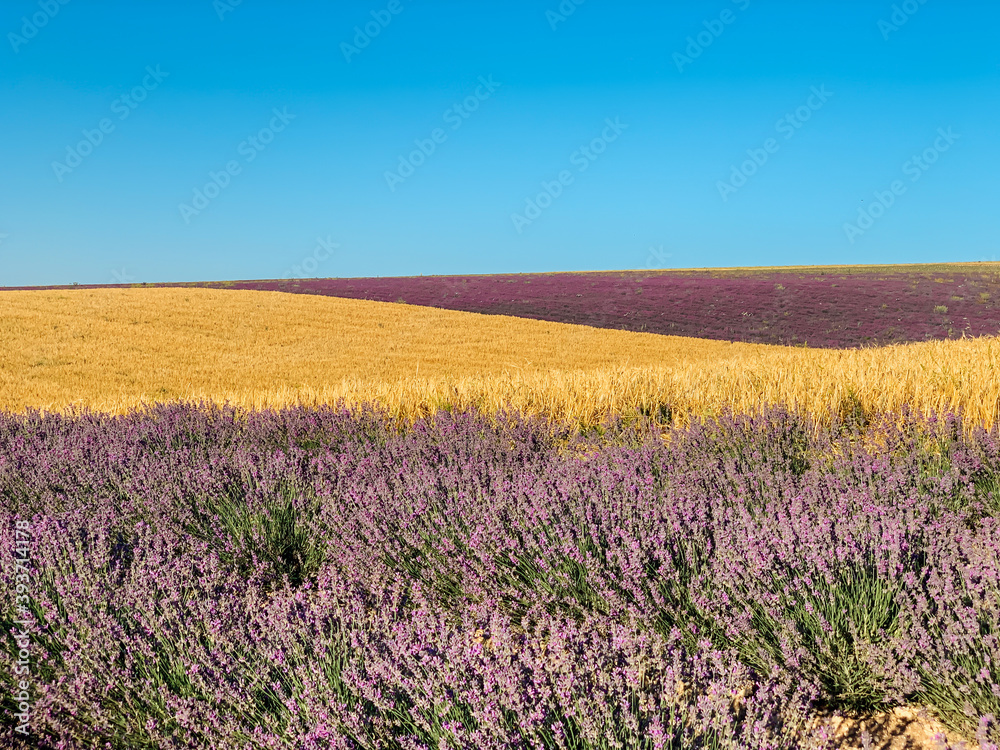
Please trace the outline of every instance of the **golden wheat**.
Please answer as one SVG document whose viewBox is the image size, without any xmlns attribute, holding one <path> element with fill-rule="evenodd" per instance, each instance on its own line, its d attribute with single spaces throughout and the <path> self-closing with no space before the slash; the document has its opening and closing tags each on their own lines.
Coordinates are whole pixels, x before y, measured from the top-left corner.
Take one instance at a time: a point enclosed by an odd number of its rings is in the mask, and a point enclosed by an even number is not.
<svg viewBox="0 0 1000 750">
<path fill-rule="evenodd" d="M 848 351 L 820 350 L 741 344 L 617 331 L 394 304 L 279 293 L 196 289 L 124 289 L 0 293 L 0 410 L 81 408 L 120 413 L 149 402 L 202 399 L 252 408 L 304 404 L 377 402 L 400 416 L 412 417 L 439 409 L 473 406 L 492 412 L 509 407 L 593 424 L 611 413 L 650 412 L 665 404 L 676 418 L 725 410 L 751 411 L 772 403 L 823 415 L 852 395 L 868 410 L 895 411 L 907 404 L 922 411 L 962 410 L 972 422 L 992 427 L 1000 407 L 1000 381 L 996 379 L 1000 342 L 990 339 L 937 342 Z"/>
</svg>

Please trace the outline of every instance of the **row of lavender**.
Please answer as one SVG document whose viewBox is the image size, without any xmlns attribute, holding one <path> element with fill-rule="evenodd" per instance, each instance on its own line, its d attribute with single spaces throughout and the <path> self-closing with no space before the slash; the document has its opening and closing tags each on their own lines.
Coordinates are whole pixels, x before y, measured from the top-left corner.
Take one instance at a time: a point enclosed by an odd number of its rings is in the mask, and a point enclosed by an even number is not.
<svg viewBox="0 0 1000 750">
<path fill-rule="evenodd" d="M 823 730 L 806 723 L 818 710 L 868 711 L 905 701 L 925 705 L 986 748 L 1000 741 L 993 719 L 1000 712 L 1000 433 L 964 429 L 955 417 L 929 421 L 909 416 L 818 425 L 781 411 L 709 421 L 663 435 L 651 425 L 617 425 L 587 436 L 542 421 L 445 414 L 404 428 L 371 411 L 293 410 L 249 414 L 194 406 L 167 406 L 123 417 L 0 416 L 0 547 L 5 549 L 0 593 L 2 744 L 17 742 L 18 714 L 29 703 L 31 746 L 58 748 L 791 748 L 824 745 Z M 12 559 L 18 520 L 31 522 L 30 669 L 27 678 L 14 673 L 22 647 Z M 30 700 L 18 703 L 15 690 L 28 682 Z"/>
</svg>

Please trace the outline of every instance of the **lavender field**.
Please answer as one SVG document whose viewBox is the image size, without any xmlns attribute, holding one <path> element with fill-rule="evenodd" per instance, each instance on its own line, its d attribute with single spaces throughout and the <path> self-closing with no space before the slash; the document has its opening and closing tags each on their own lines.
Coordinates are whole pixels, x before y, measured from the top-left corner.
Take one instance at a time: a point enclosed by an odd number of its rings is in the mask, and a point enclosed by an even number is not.
<svg viewBox="0 0 1000 750">
<path fill-rule="evenodd" d="M 962 425 L 960 419 L 850 413 L 819 424 L 780 410 L 671 428 L 652 422 L 613 423 L 584 434 L 541 420 L 442 413 L 408 427 L 369 410 L 303 409 L 250 413 L 175 404 L 125 416 L 0 416 L 0 546 L 28 550 L 27 576 L 5 556 L 0 611 L 4 633 L 0 680 L 14 685 L 19 654 L 30 653 L 34 698 L 28 747 L 55 748 L 787 748 L 831 746 L 816 716 L 864 714 L 903 704 L 922 706 L 981 748 L 996 748 L 1000 737 L 1000 434 Z M 15 746 L 17 705 L 5 690 L 0 745 Z M 26 606 L 14 598 L 17 582 L 30 593 Z"/>
<path fill-rule="evenodd" d="M 767 344 L 844 348 L 1000 334 L 1000 275 L 995 264 L 953 266 L 814 269 L 810 271 L 740 269 L 727 272 L 644 271 L 476 276 L 214 282 L 197 286 L 278 291 L 406 303 L 488 314 L 497 314 L 623 330 Z"/>
</svg>

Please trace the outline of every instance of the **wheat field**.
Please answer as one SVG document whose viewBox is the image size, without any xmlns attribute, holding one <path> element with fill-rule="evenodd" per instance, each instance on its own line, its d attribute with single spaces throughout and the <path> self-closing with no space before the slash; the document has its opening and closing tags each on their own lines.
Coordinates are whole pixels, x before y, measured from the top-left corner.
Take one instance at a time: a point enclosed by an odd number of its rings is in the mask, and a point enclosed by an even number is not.
<svg viewBox="0 0 1000 750">
<path fill-rule="evenodd" d="M 675 419 L 780 404 L 822 416 L 851 398 L 870 411 L 897 411 L 905 404 L 924 412 L 961 410 L 971 423 L 993 426 L 1000 410 L 1000 341 L 990 338 L 903 345 L 861 350 L 816 350 L 671 337 L 377 302 L 266 292 L 173 288 L 119 289 L 0 292 L 0 411 L 63 411 L 75 407 L 118 414 L 145 404 L 175 400 L 205 400 L 254 409 L 300 404 L 376 402 L 402 417 L 415 417 L 442 408 L 476 407 L 492 412 L 509 407 L 592 424 L 609 415 L 668 409 Z"/>
</svg>

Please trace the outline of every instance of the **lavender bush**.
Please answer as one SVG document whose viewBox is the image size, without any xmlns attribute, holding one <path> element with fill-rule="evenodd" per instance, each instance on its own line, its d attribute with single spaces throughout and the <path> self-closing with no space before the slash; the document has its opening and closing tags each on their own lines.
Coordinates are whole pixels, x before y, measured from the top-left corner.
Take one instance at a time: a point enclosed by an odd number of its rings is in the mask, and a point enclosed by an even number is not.
<svg viewBox="0 0 1000 750">
<path fill-rule="evenodd" d="M 16 519 L 31 522 L 31 747 L 66 748 L 794 748 L 827 744 L 805 721 L 815 711 L 867 712 L 905 703 L 924 704 L 959 732 L 993 749 L 1000 740 L 992 718 L 1000 715 L 1000 502 L 1000 432 L 965 427 L 957 417 L 877 416 L 846 409 L 823 424 L 780 410 L 747 416 L 725 416 L 667 430 L 650 420 L 619 421 L 583 435 L 566 426 L 510 415 L 446 414 L 404 426 L 373 410 L 304 409 L 251 413 L 194 405 L 172 405 L 123 416 L 0 415 L 0 547 L 13 548 Z M 13 664 L 18 652 L 13 560 L 5 551 L 0 596 L 4 745 L 18 742 Z"/>
</svg>

